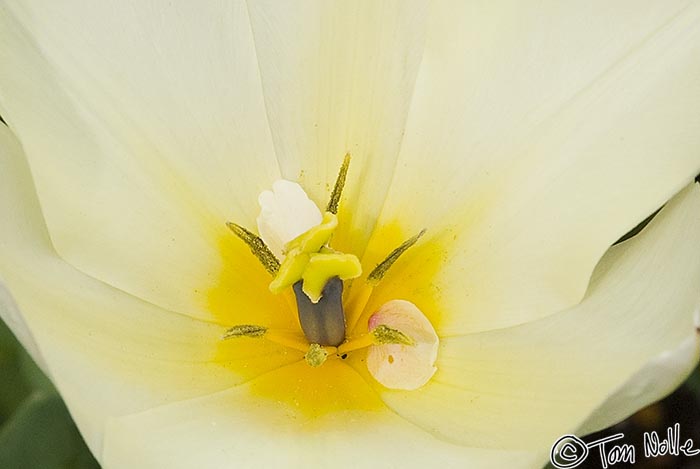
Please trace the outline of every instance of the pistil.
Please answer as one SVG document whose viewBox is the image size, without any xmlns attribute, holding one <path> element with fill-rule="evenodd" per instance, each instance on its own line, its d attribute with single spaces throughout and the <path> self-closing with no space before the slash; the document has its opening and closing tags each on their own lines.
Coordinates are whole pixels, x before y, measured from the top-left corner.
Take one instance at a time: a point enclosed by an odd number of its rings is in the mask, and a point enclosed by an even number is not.
<svg viewBox="0 0 700 469">
<path fill-rule="evenodd" d="M 342 302 L 343 282 L 337 277 L 333 277 L 326 284 L 322 292 L 322 296 L 316 304 L 303 292 L 302 281 L 296 282 L 293 287 L 296 298 L 298 315 L 303 332 L 310 343 L 316 343 L 322 345 L 337 346 L 345 340 L 345 316 Z"/>
</svg>

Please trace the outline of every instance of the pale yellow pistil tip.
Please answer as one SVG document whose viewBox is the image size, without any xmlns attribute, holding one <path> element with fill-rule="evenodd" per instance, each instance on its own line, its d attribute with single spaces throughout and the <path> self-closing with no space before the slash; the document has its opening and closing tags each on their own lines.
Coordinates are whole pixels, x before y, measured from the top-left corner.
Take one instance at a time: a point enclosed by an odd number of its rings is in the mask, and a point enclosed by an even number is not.
<svg viewBox="0 0 700 469">
<path fill-rule="evenodd" d="M 286 244 L 284 250 L 285 254 L 297 249 L 301 252 L 308 253 L 318 252 L 322 247 L 328 243 L 338 225 L 338 220 L 336 215 L 329 212 L 325 212 L 321 224 L 317 225 Z"/>
<path fill-rule="evenodd" d="M 309 261 L 302 274 L 304 293 L 310 298 L 312 302 L 316 303 L 320 300 L 324 287 L 331 278 L 338 277 L 342 280 L 347 280 L 361 276 L 362 270 L 359 259 L 355 255 L 338 253 L 332 254 L 317 253 L 310 256 Z"/>
<path fill-rule="evenodd" d="M 334 277 L 346 280 L 359 277 L 362 271 L 359 259 L 355 256 L 334 251 L 327 246 L 338 224 L 337 215 L 326 211 L 321 224 L 312 228 L 288 243 L 285 247 L 286 257 L 280 266 L 276 276 L 269 286 L 270 290 L 274 293 L 279 293 L 303 279 L 303 290 L 312 302 L 316 303 L 320 300 L 324 288 L 329 280 Z"/>
<path fill-rule="evenodd" d="M 280 293 L 285 289 L 289 287 L 301 279 L 310 259 L 310 255 L 302 252 L 297 249 L 295 249 L 288 253 L 284 260 L 281 264 L 277 274 L 269 286 L 270 291 L 274 293 Z"/>
</svg>

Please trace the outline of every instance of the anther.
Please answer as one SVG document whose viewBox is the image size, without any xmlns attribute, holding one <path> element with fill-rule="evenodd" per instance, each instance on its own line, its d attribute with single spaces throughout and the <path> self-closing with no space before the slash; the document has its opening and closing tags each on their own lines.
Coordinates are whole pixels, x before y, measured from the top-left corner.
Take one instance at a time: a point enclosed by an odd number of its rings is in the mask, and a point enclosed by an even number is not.
<svg viewBox="0 0 700 469">
<path fill-rule="evenodd" d="M 255 325 L 238 325 L 232 327 L 226 331 L 223 337 L 224 340 L 229 339 L 242 337 L 246 337 L 259 338 L 264 336 L 267 331 L 266 327 Z"/>
<path fill-rule="evenodd" d="M 232 222 L 227 222 L 226 224 L 231 231 L 238 237 L 247 244 L 251 251 L 258 259 L 268 272 L 273 276 L 277 274 L 280 266 L 280 262 L 261 238 L 243 227 Z"/>
<path fill-rule="evenodd" d="M 350 159 L 350 153 L 346 154 L 335 183 L 334 188 L 327 206 L 326 211 L 337 215 L 340 200 L 345 183 L 349 167 Z"/>
<path fill-rule="evenodd" d="M 304 358 L 309 365 L 313 367 L 318 367 L 322 365 L 326 360 L 328 356 L 328 352 L 322 347 L 316 343 L 312 343 L 304 357 Z"/>
<path fill-rule="evenodd" d="M 382 324 L 373 329 L 371 332 L 374 338 L 374 344 L 379 345 L 396 344 L 400 345 L 415 346 L 415 342 L 411 337 L 396 329 L 394 329 Z"/>
<path fill-rule="evenodd" d="M 372 270 L 368 276 L 367 280 L 372 286 L 376 286 L 382 279 L 391 266 L 397 261 L 399 257 L 417 242 L 425 233 L 427 229 L 424 229 L 416 235 L 403 242 L 400 246 L 395 249 L 379 264 Z"/>
</svg>

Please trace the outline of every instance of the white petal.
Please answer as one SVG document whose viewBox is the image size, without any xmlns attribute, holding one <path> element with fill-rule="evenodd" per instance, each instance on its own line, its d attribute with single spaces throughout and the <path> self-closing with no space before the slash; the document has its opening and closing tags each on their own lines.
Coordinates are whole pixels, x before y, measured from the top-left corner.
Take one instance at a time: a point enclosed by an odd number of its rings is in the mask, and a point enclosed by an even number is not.
<svg viewBox="0 0 700 469">
<path fill-rule="evenodd" d="M 271 467 L 306 468 L 313 467 L 354 468 L 367 467 L 454 467 L 502 468 L 539 467 L 543 461 L 537 454 L 461 447 L 440 440 L 382 408 L 369 411 L 355 410 L 341 410 L 311 418 L 284 402 L 275 400 L 264 400 L 251 389 L 254 383 L 204 398 L 167 406 L 113 421 L 106 434 L 104 469 L 132 467 L 179 469 L 202 467 L 213 469 Z M 364 392 L 358 389 L 366 386 L 358 376 L 348 370 L 344 381 L 354 393 Z M 255 381 L 275 379 L 268 376 Z M 304 362 L 297 366 L 309 367 Z"/>
<path fill-rule="evenodd" d="M 385 304 L 370 317 L 368 328 L 371 331 L 381 324 L 402 332 L 416 343 L 410 346 L 398 344 L 372 345 L 368 348 L 366 361 L 367 367 L 372 377 L 384 386 L 391 389 L 415 390 L 429 381 L 436 371 L 435 362 L 438 354 L 439 340 L 431 324 L 418 308 L 412 303 L 402 300 L 394 300 Z"/>
<path fill-rule="evenodd" d="M 422 53 L 428 2 L 424 0 L 357 1 L 329 0 L 308 0 L 290 3 L 271 0 L 254 0 L 249 2 L 252 25 L 275 148 L 283 178 L 300 182 L 318 206 L 325 206 L 345 154 L 349 152 L 352 158 L 339 214 L 341 225 L 333 244 L 342 251 L 361 254 L 383 204 L 403 136 L 404 126 L 417 71 Z"/>
<path fill-rule="evenodd" d="M 581 304 L 571 309 L 521 326 L 457 337 L 442 337 L 435 377 L 421 389 L 410 392 L 388 391 L 377 384 L 376 389 L 388 405 L 400 415 L 448 440 L 472 446 L 547 449 L 560 435 L 574 432 L 609 396 L 630 381 L 644 386 L 624 391 L 631 400 L 610 416 L 620 418 L 658 398 L 683 379 L 696 363 L 698 340 L 694 317 L 700 303 L 700 198 L 700 187 L 694 183 L 671 201 L 639 236 L 610 249 L 597 268 L 590 289 Z M 666 366 L 663 384 L 640 374 L 658 368 L 647 364 L 677 350 L 691 353 L 676 366 Z"/>
<path fill-rule="evenodd" d="M 599 406 L 578 429 L 575 434 L 583 435 L 604 429 L 626 418 L 641 408 L 668 395 L 678 387 L 693 370 L 697 365 L 700 354 L 700 343 L 695 336 L 688 338 L 674 349 L 664 351 L 652 358 Z"/>
<path fill-rule="evenodd" d="M 58 3 L 10 0 L 0 5 L 0 112 L 20 138 L 28 156 L 51 237 L 59 253 L 82 271 L 156 304 L 194 316 L 213 319 L 208 294 L 219 283 L 249 283 L 248 276 L 236 274 L 234 252 L 250 257 L 246 247 L 227 230 L 225 222 L 230 220 L 254 229 L 257 195 L 279 177 L 265 112 L 253 42 L 244 0 L 200 3 L 160 1 L 151 2 L 127 1 L 112 5 L 76 0 Z"/>
<path fill-rule="evenodd" d="M 421 242 L 427 247 L 408 252 L 387 276 L 373 303 L 375 308 L 402 291 L 414 291 L 408 298 L 430 315 L 419 300 L 427 294 L 440 306 L 442 333 L 456 334 L 517 324 L 570 307 L 582 299 L 593 268 L 608 247 L 688 183 L 700 170 L 700 60 L 700 3 L 689 1 L 598 0 L 583 2 L 436 2 L 397 169 L 375 240 L 371 242 L 363 265 L 371 266 L 386 256 L 387 233 L 401 228 L 396 244 L 427 227 L 428 233 Z M 424 272 L 434 272 L 427 286 Z"/>
<path fill-rule="evenodd" d="M 0 200 L 0 211 L 3 215 L 4 222 L 0 225 L 0 233 L 12 226 L 10 219 L 18 223 L 26 217 L 22 212 L 24 206 L 15 200 L 35 197 L 32 184 L 26 184 L 26 177 L 16 177 L 14 169 L 16 164 L 15 160 L 21 161 L 21 150 L 17 141 L 11 137 L 8 129 L 0 123 L 0 181 L 1 185 L 0 192 L 3 196 Z M 47 367 L 34 338 L 15 302 L 7 288 L 3 285 L 4 277 L 2 273 L 4 264 L 0 258 L 0 317 L 44 372 L 48 372 Z M 0 253 L 8 247 L 0 240 Z M 5 193 L 15 193 L 16 197 L 7 197 Z"/>
<path fill-rule="evenodd" d="M 39 351 L 39 349 L 24 319 L 19 311 L 15 302 L 4 285 L 0 282 L 0 317 L 32 357 L 42 370 L 46 373 L 48 372 L 45 362 Z"/>
<path fill-rule="evenodd" d="M 281 261 L 284 257 L 283 248 L 287 243 L 315 226 L 319 225 L 322 220 L 322 215 L 318 207 L 308 197 L 306 193 L 299 184 L 285 180 L 277 180 L 272 187 L 272 191 L 263 191 L 259 196 L 258 200 L 261 210 L 257 218 L 257 223 L 259 235 L 270 249 Z"/>
<path fill-rule="evenodd" d="M 0 276 L 2 280 L 0 316 L 11 325 L 34 358 L 40 361 L 62 395 L 88 444 L 99 458 L 105 421 L 111 417 L 140 411 L 148 408 L 221 390 L 300 358 L 286 355 L 286 351 L 261 341 L 255 345 L 220 341 L 225 328 L 161 309 L 85 275 L 59 258 L 51 246 L 24 157 L 6 127 L 0 125 L 0 230 Z M 8 307 L 4 297 L 5 287 L 12 294 L 18 308 Z"/>
</svg>

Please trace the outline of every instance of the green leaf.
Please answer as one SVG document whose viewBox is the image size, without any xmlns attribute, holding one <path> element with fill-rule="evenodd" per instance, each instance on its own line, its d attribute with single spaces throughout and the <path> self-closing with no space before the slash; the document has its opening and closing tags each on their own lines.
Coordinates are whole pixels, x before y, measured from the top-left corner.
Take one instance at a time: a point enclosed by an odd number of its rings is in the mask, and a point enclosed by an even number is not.
<svg viewBox="0 0 700 469">
<path fill-rule="evenodd" d="M 99 465 L 90 454 L 59 395 L 53 392 L 48 393 L 41 391 L 33 394 L 22 404 L 0 430 L 0 467 L 18 469 L 99 469 Z"/>
<path fill-rule="evenodd" d="M 0 375 L 2 378 L 0 380 L 0 427 L 10 416 L 16 407 L 20 405 L 31 393 L 32 389 L 30 385 L 22 374 L 20 361 L 23 354 L 25 353 L 5 324 L 0 321 Z"/>
<path fill-rule="evenodd" d="M 26 351 L 22 349 L 18 359 L 18 366 L 20 374 L 27 385 L 31 388 L 33 392 L 42 391 L 47 393 L 52 392 L 57 392 L 54 386 L 51 382 L 36 364 Z"/>
</svg>

